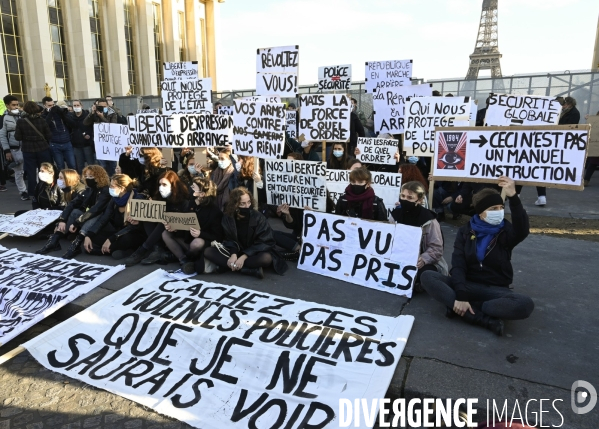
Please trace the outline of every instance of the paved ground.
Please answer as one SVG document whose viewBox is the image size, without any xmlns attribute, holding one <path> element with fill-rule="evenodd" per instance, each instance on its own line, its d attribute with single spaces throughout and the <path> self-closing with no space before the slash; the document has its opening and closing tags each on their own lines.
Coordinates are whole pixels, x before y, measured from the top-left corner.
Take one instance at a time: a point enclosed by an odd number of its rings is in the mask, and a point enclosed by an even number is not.
<svg viewBox="0 0 599 429">
<path fill-rule="evenodd" d="M 445 318 L 441 306 L 425 295 L 417 295 L 408 303 L 406 299 L 297 270 L 294 265 L 283 278 L 269 271 L 264 282 L 233 274 L 218 276 L 216 281 L 289 297 L 386 315 L 412 314 L 417 318 L 406 349 L 387 394 L 393 397 L 479 398 L 480 417 L 485 416 L 486 400 L 509 401 L 510 416 L 517 398 L 524 414 L 524 407 L 528 399 L 561 399 L 557 406 L 564 417 L 564 427 L 582 429 L 599 427 L 599 408 L 584 416 L 577 416 L 570 408 L 570 385 L 577 380 L 586 380 L 599 389 L 599 345 L 596 340 L 599 335 L 599 318 L 595 310 L 599 292 L 596 286 L 599 275 L 596 253 L 597 243 L 541 236 L 532 236 L 514 251 L 515 287 L 519 292 L 530 294 L 537 305 L 530 320 L 506 323 L 506 336 L 499 339 L 487 331 Z M 0 429 L 78 428 L 176 428 L 188 426 L 163 417 L 132 402 L 44 369 L 27 352 L 0 367 Z M 549 190 L 547 208 L 530 207 L 536 198 L 534 188 L 524 190 L 523 199 L 532 214 L 568 217 L 599 216 L 599 184 L 582 192 Z M 137 266 L 119 273 L 107 283 L 75 301 L 0 349 L 0 355 L 95 302 L 157 268 Z M 13 191 L 0 194 L 0 211 L 7 213 L 27 207 Z M 32 252 L 44 244 L 41 240 L 16 238 L 2 239 L 2 245 Z M 444 253 L 449 261 L 456 228 L 443 224 L 447 245 Z M 544 415 L 543 425 L 560 425 L 560 416 L 555 412 Z M 82 256 L 80 260 L 108 264 L 117 263 L 109 258 Z M 529 422 L 534 423 L 533 412 L 539 409 L 529 407 Z M 544 412 L 552 408 L 545 401 Z"/>
</svg>

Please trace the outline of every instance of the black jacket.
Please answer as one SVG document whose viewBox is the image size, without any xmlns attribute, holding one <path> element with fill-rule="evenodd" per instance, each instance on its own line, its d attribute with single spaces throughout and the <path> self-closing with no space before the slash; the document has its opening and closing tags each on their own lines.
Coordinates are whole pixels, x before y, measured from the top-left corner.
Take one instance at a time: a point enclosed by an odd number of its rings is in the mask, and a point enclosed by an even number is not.
<svg viewBox="0 0 599 429">
<path fill-rule="evenodd" d="M 38 152 L 48 150 L 50 149 L 49 143 L 52 137 L 50 129 L 46 121 L 39 114 L 31 115 L 25 115 L 17 121 L 14 137 L 16 140 L 21 141 L 21 148 L 22 152 Z"/>
<path fill-rule="evenodd" d="M 490 244 L 483 262 L 479 262 L 476 255 L 476 239 L 474 231 L 472 231 L 469 223 L 460 228 L 456 237 L 452 259 L 452 267 L 451 271 L 452 283 L 456 292 L 456 299 L 460 301 L 468 301 L 468 295 L 465 289 L 465 281 L 488 285 L 509 287 L 513 280 L 513 268 L 511 262 L 512 249 L 526 238 L 529 233 L 529 218 L 518 196 L 508 197 L 513 224 L 505 219 L 503 228 Z"/>
<path fill-rule="evenodd" d="M 101 188 L 86 188 L 82 194 L 79 194 L 68 204 L 59 218 L 58 222 L 66 222 L 74 209 L 78 209 L 84 212 L 73 224 L 78 228 L 87 221 L 101 215 L 106 209 L 109 203 L 112 199 L 109 193 L 109 186 L 105 186 Z"/>
<path fill-rule="evenodd" d="M 353 153 L 353 149 L 355 149 L 357 145 L 358 137 L 365 137 L 365 131 L 363 126 L 358 116 L 355 112 L 351 112 L 350 117 L 350 141 L 349 148 L 351 149 L 351 153 Z"/>
<path fill-rule="evenodd" d="M 118 163 L 121 169 L 122 174 L 126 174 L 131 178 L 141 181 L 144 175 L 144 167 L 137 158 L 133 159 L 129 156 L 124 153 L 122 153 L 119 158 L 119 162 Z"/>
<path fill-rule="evenodd" d="M 577 108 L 574 106 L 570 110 L 560 117 L 558 124 L 560 125 L 575 124 L 579 124 L 580 120 L 580 113 Z"/>
<path fill-rule="evenodd" d="M 363 219 L 361 211 L 362 211 L 362 203 L 351 205 L 350 204 L 345 197 L 344 193 L 338 200 L 335 207 L 335 214 Z M 373 203 L 373 218 L 365 220 L 388 221 L 388 217 L 386 208 L 382 199 L 376 196 Z"/>
<path fill-rule="evenodd" d="M 111 243 L 115 243 L 119 238 L 129 233 L 133 233 L 145 235 L 144 229 L 141 223 L 134 225 L 125 225 L 125 213 L 119 211 L 119 208 L 112 197 L 111 200 L 98 220 L 87 232 L 87 235 L 93 240 L 109 223 L 116 232 L 107 238 Z"/>
<path fill-rule="evenodd" d="M 93 133 L 93 126 L 90 127 L 83 124 L 84 120 L 88 116 L 89 112 L 87 110 L 83 110 L 80 116 L 78 116 L 74 113 L 70 113 L 66 118 L 67 121 L 72 131 L 71 134 L 71 142 L 73 147 L 81 148 L 85 147 L 94 146 Z M 85 135 L 89 135 L 91 137 L 89 139 L 85 139 Z"/>
<path fill-rule="evenodd" d="M 259 212 L 255 210 L 251 210 L 248 232 L 247 242 L 252 244 L 246 248 L 242 248 L 237 237 L 237 229 L 235 219 L 229 216 L 223 216 L 222 224 L 224 233 L 224 238 L 223 245 L 228 249 L 231 254 L 252 256 L 262 252 L 269 252 L 273 260 L 273 268 L 278 274 L 283 275 L 288 267 L 285 261 L 275 248 L 275 242 L 272 230 L 266 218 Z"/>
<path fill-rule="evenodd" d="M 64 210 L 66 203 L 62 190 L 55 184 L 51 185 L 40 180 L 36 186 L 34 194 L 35 198 L 32 202 L 32 209 L 60 210 Z"/>
<path fill-rule="evenodd" d="M 200 234 L 199 238 L 203 239 L 207 243 L 208 247 L 212 241 L 222 242 L 224 235 L 222 224 L 223 212 L 214 204 L 202 205 L 198 206 L 194 201 L 191 202 L 190 211 L 195 212 L 200 226 Z M 189 233 L 186 241 L 190 242 L 194 239 Z"/>
</svg>

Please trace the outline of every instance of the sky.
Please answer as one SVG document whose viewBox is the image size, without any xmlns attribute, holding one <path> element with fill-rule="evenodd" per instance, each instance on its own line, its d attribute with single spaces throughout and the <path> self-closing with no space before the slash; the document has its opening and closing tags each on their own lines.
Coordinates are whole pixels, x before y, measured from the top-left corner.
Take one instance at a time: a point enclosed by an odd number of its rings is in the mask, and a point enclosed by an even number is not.
<svg viewBox="0 0 599 429">
<path fill-rule="evenodd" d="M 370 61 L 413 59 L 413 77 L 426 79 L 464 78 L 469 64 L 469 55 L 474 51 L 483 0 L 227 0 L 220 4 L 217 32 L 217 86 L 219 91 L 255 88 L 256 68 L 256 48 L 299 45 L 299 85 L 309 85 L 317 83 L 318 67 L 352 63 L 354 81 L 364 80 L 364 62 Z M 528 73 L 584 70 L 591 69 L 599 12 L 599 0 L 499 0 L 499 50 L 502 55 L 501 64 L 503 76 Z"/>
</svg>

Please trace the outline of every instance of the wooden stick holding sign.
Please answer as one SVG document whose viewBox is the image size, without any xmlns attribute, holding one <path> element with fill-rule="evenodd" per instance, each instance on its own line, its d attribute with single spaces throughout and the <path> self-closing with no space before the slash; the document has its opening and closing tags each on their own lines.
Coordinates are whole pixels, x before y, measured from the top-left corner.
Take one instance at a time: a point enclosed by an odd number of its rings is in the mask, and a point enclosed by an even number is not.
<svg viewBox="0 0 599 429">
<path fill-rule="evenodd" d="M 0 235 L 0 240 L 1 240 L 9 235 L 9 233 L 4 233 Z"/>
<path fill-rule="evenodd" d="M 166 212 L 164 215 L 164 222 L 168 225 L 174 230 L 190 230 L 191 227 L 200 231 L 200 226 L 195 212 L 188 213 Z"/>
<path fill-rule="evenodd" d="M 173 150 L 172 148 L 161 148 L 162 155 L 163 157 L 161 161 L 161 166 L 163 167 L 165 166 L 169 168 L 172 168 L 173 161 L 174 157 Z"/>
</svg>

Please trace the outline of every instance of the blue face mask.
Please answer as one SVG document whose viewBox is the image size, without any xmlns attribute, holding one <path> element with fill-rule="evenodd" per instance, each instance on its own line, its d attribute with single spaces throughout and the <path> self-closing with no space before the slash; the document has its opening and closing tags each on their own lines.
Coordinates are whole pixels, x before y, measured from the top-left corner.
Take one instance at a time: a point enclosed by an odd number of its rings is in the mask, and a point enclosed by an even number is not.
<svg viewBox="0 0 599 429">
<path fill-rule="evenodd" d="M 196 170 L 194 165 L 190 165 L 192 166 L 188 166 L 188 170 L 191 175 L 195 175 L 197 174 L 197 170 Z"/>
<path fill-rule="evenodd" d="M 342 156 L 343 156 L 344 151 L 342 150 L 335 150 L 334 149 L 333 154 L 335 157 L 340 158 Z"/>
<path fill-rule="evenodd" d="M 104 106 L 103 111 L 104 114 L 108 113 L 108 109 L 109 108 L 105 107 Z"/>
<path fill-rule="evenodd" d="M 119 197 L 119 193 L 114 189 L 113 188 L 109 188 L 109 193 L 113 198 L 117 198 Z"/>
<path fill-rule="evenodd" d="M 408 162 L 411 164 L 415 164 L 419 161 L 419 157 L 415 156 L 412 156 L 408 157 Z"/>
</svg>

